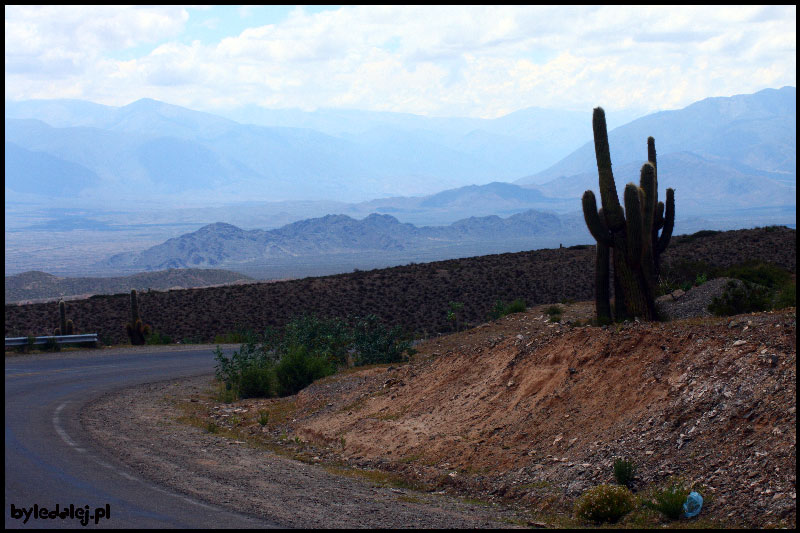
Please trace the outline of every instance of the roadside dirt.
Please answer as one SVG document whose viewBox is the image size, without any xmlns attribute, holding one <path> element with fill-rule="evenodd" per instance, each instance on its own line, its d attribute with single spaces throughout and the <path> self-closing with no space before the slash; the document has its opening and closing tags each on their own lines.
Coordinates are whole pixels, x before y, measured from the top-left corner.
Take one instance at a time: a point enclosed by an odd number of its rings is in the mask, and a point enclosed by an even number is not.
<svg viewBox="0 0 800 533">
<path fill-rule="evenodd" d="M 141 386 L 107 396 L 87 406 L 81 414 L 84 427 L 105 453 L 121 461 L 146 478 L 198 499 L 244 513 L 262 517 L 283 527 L 302 528 L 504 528 L 528 524 L 524 515 L 504 506 L 473 502 L 445 495 L 416 490 L 398 477 L 392 477 L 378 471 L 364 472 L 345 467 L 312 465 L 313 461 L 292 459 L 291 447 L 281 453 L 275 453 L 257 442 L 240 440 L 223 431 L 213 433 L 193 425 L 181 403 L 208 396 L 213 380 L 210 376 Z"/>
<path fill-rule="evenodd" d="M 794 527 L 796 523 L 796 315 L 794 309 L 724 318 L 692 318 L 663 323 L 629 323 L 601 328 L 584 325 L 593 312 L 591 302 L 563 305 L 560 323 L 550 322 L 545 305 L 462 332 L 425 341 L 410 364 L 345 372 L 317 382 L 292 398 L 218 403 L 208 380 L 165 384 L 132 390 L 94 404 L 84 412 L 84 422 L 93 436 L 141 473 L 188 494 L 255 513 L 270 513 L 291 525 L 315 527 L 497 527 L 496 519 L 525 526 L 577 526 L 571 508 L 582 491 L 602 483 L 613 483 L 613 459 L 626 457 L 637 465 L 636 489 L 640 495 L 678 475 L 702 492 L 705 502 L 700 518 L 685 525 L 741 527 Z M 655 512 L 637 512 L 619 525 L 644 528 L 666 524 Z M 442 497 L 444 493 L 491 502 L 487 505 L 463 505 Z M 265 452 L 265 448 L 304 461 L 300 464 Z M 361 471 L 361 482 L 341 476 Z M 395 488 L 375 487 L 391 481 Z"/>
</svg>

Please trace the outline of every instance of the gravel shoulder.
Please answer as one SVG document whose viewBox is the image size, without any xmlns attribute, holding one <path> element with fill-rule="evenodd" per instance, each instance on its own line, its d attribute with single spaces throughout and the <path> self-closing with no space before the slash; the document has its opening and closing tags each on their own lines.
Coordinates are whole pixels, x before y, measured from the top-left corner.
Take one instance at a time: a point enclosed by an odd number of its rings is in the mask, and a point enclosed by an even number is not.
<svg viewBox="0 0 800 533">
<path fill-rule="evenodd" d="M 269 451 L 218 435 L 180 421 L 186 413 L 178 407 L 180 400 L 204 395 L 209 390 L 212 376 L 138 386 L 103 397 L 84 407 L 81 421 L 88 433 L 100 446 L 104 453 L 126 464 L 142 476 L 192 497 L 241 512 L 267 518 L 288 527 L 319 528 L 480 528 L 512 527 L 524 520 L 512 512 L 498 506 L 469 503 L 445 495 L 422 492 L 385 483 L 383 477 L 372 483 L 368 478 L 347 476 L 345 468 L 333 473 L 323 467 L 279 456 Z"/>
</svg>

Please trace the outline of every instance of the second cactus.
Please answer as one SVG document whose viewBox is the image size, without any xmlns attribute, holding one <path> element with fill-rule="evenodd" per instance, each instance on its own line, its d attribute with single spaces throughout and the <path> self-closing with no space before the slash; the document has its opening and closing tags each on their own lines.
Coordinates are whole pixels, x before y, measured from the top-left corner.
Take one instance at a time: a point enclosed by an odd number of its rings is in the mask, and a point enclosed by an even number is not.
<svg viewBox="0 0 800 533">
<path fill-rule="evenodd" d="M 144 325 L 139 315 L 138 303 L 138 299 L 136 290 L 132 288 L 130 297 L 131 313 L 131 320 L 126 326 L 126 332 L 130 340 L 132 345 L 141 345 L 145 344 L 145 336 L 150 334 L 150 325 Z"/>
</svg>

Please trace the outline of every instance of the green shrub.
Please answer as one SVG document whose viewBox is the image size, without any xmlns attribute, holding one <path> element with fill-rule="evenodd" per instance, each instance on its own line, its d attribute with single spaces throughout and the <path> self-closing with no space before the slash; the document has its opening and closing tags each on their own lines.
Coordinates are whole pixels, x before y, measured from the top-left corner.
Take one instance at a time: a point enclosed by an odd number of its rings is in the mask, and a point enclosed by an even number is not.
<svg viewBox="0 0 800 533">
<path fill-rule="evenodd" d="M 254 341 L 242 345 L 238 351 L 234 351 L 230 358 L 226 357 L 218 346 L 214 352 L 217 363 L 215 367 L 215 378 L 225 384 L 227 390 L 232 390 L 234 395 L 238 397 L 241 391 L 242 377 L 245 372 L 254 369 L 268 369 L 275 365 L 277 356 L 268 344 L 258 344 Z M 253 379 L 257 382 L 260 378 L 250 374 L 248 387 L 253 387 Z"/>
<path fill-rule="evenodd" d="M 774 289 L 790 282 L 792 277 L 791 273 L 774 264 L 754 260 L 738 264 L 728 268 L 721 273 L 721 276 L 735 278 L 744 281 Z"/>
<path fill-rule="evenodd" d="M 335 365 L 346 366 L 348 349 L 352 342 L 352 334 L 348 327 L 346 322 L 340 319 L 324 319 L 311 315 L 304 315 L 291 321 L 285 326 L 283 339 L 278 343 L 280 353 L 286 353 L 291 346 L 302 346 L 312 355 L 325 357 Z"/>
<path fill-rule="evenodd" d="M 588 490 L 577 500 L 575 507 L 575 513 L 580 518 L 597 523 L 606 522 L 614 523 L 635 508 L 636 501 L 632 492 L 627 487 L 603 484 Z"/>
<path fill-rule="evenodd" d="M 401 339 L 401 327 L 386 328 L 375 315 L 353 319 L 355 324 L 351 329 L 346 321 L 338 319 L 321 319 L 314 316 L 304 315 L 289 322 L 282 332 L 268 327 L 262 335 L 248 335 L 244 337 L 247 341 L 229 357 L 225 356 L 219 347 L 215 350 L 216 365 L 215 370 L 216 377 L 236 398 L 253 397 L 263 397 L 294 394 L 318 378 L 334 373 L 338 367 L 347 365 L 349 354 L 353 354 L 357 365 L 400 362 L 406 360 L 408 355 L 414 353 L 410 343 Z"/>
<path fill-rule="evenodd" d="M 325 356 L 311 355 L 304 346 L 292 346 L 275 367 L 275 371 L 280 395 L 283 396 L 295 394 L 317 379 L 330 375 L 335 372 L 335 368 Z"/>
<path fill-rule="evenodd" d="M 562 308 L 557 305 L 551 305 L 546 311 L 547 316 L 548 314 L 550 322 L 560 322 L 562 315 Z"/>
<path fill-rule="evenodd" d="M 659 296 L 670 293 L 679 288 L 685 290 L 689 290 L 695 285 L 699 285 L 708 280 L 720 276 L 720 269 L 712 266 L 703 261 L 680 260 L 674 263 L 666 263 L 662 266 L 660 275 L 659 275 L 656 295 Z"/>
<path fill-rule="evenodd" d="M 735 314 L 768 310 L 778 308 L 792 307 L 796 305 L 796 284 L 792 273 L 776 265 L 759 261 L 749 261 L 732 266 L 722 271 L 721 275 L 741 280 L 744 284 L 728 284 L 722 296 L 714 300 L 709 308 L 714 314 L 724 316 Z"/>
<path fill-rule="evenodd" d="M 172 343 L 172 338 L 165 334 L 161 333 L 157 331 L 153 331 L 150 335 L 146 336 L 146 345 L 164 345 Z"/>
<path fill-rule="evenodd" d="M 614 461 L 613 468 L 615 479 L 619 484 L 630 488 L 632 486 L 636 469 L 635 464 L 630 460 L 618 458 Z"/>
<path fill-rule="evenodd" d="M 407 353 L 412 351 L 410 342 L 401 340 L 402 329 L 398 326 L 390 329 L 383 325 L 375 315 L 369 315 L 363 318 L 358 318 L 353 329 L 352 340 L 352 348 L 355 352 L 355 366 L 374 364 L 398 363 L 407 360 Z"/>
<path fill-rule="evenodd" d="M 448 305 L 448 309 L 446 315 L 447 320 L 453 324 L 453 327 L 456 332 L 460 331 L 460 324 L 462 316 L 464 305 L 463 303 L 454 301 L 450 301 Z"/>
<path fill-rule="evenodd" d="M 272 397 L 277 395 L 277 382 L 275 369 L 273 365 L 263 367 L 255 366 L 245 368 L 241 373 L 238 392 L 239 398 L 265 398 Z"/>
<path fill-rule="evenodd" d="M 490 319 L 495 320 L 512 313 L 522 312 L 526 311 L 526 305 L 524 301 L 520 299 L 516 299 L 508 304 L 506 304 L 500 300 L 496 301 L 489 315 Z"/>
<path fill-rule="evenodd" d="M 683 505 L 686 501 L 691 489 L 682 478 L 674 477 L 669 479 L 664 486 L 651 490 L 644 500 L 643 505 L 660 513 L 671 520 L 678 520 L 683 513 Z"/>
<path fill-rule="evenodd" d="M 746 281 L 737 282 L 732 280 L 726 284 L 724 292 L 719 296 L 713 298 L 707 309 L 717 316 L 728 316 L 738 314 L 764 311 L 772 308 L 772 292 L 767 287 L 756 285 Z"/>
<path fill-rule="evenodd" d="M 777 296 L 774 307 L 777 309 L 783 309 L 789 307 L 796 307 L 796 281 L 790 281 L 783 285 L 780 289 Z"/>
</svg>

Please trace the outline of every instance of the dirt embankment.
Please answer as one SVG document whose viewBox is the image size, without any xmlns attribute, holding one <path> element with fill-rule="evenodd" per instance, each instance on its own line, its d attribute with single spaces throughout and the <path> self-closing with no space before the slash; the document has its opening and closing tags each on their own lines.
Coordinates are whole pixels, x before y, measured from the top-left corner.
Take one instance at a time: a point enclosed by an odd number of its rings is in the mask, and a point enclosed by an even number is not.
<svg viewBox="0 0 800 533">
<path fill-rule="evenodd" d="M 655 487 L 675 474 L 703 487 L 706 503 L 702 517 L 735 526 L 795 525 L 796 517 L 796 320 L 794 310 L 721 318 L 700 318 L 653 324 L 635 323 L 603 328 L 565 325 L 573 314 L 585 315 L 591 305 L 584 303 L 568 308 L 560 325 L 549 322 L 542 308 L 508 317 L 475 329 L 423 343 L 416 363 L 392 368 L 373 368 L 320 381 L 288 400 L 247 400 L 237 405 L 237 416 L 291 408 L 291 416 L 273 426 L 261 427 L 254 421 L 238 427 L 244 433 L 279 442 L 278 435 L 297 437 L 318 461 L 343 461 L 356 466 L 394 472 L 429 486 L 518 503 L 541 513 L 570 514 L 573 500 L 591 486 L 613 481 L 612 461 L 618 457 L 628 458 L 638 466 L 636 488 Z M 208 419 L 226 425 L 231 414 L 227 406 L 215 405 Z"/>
</svg>

